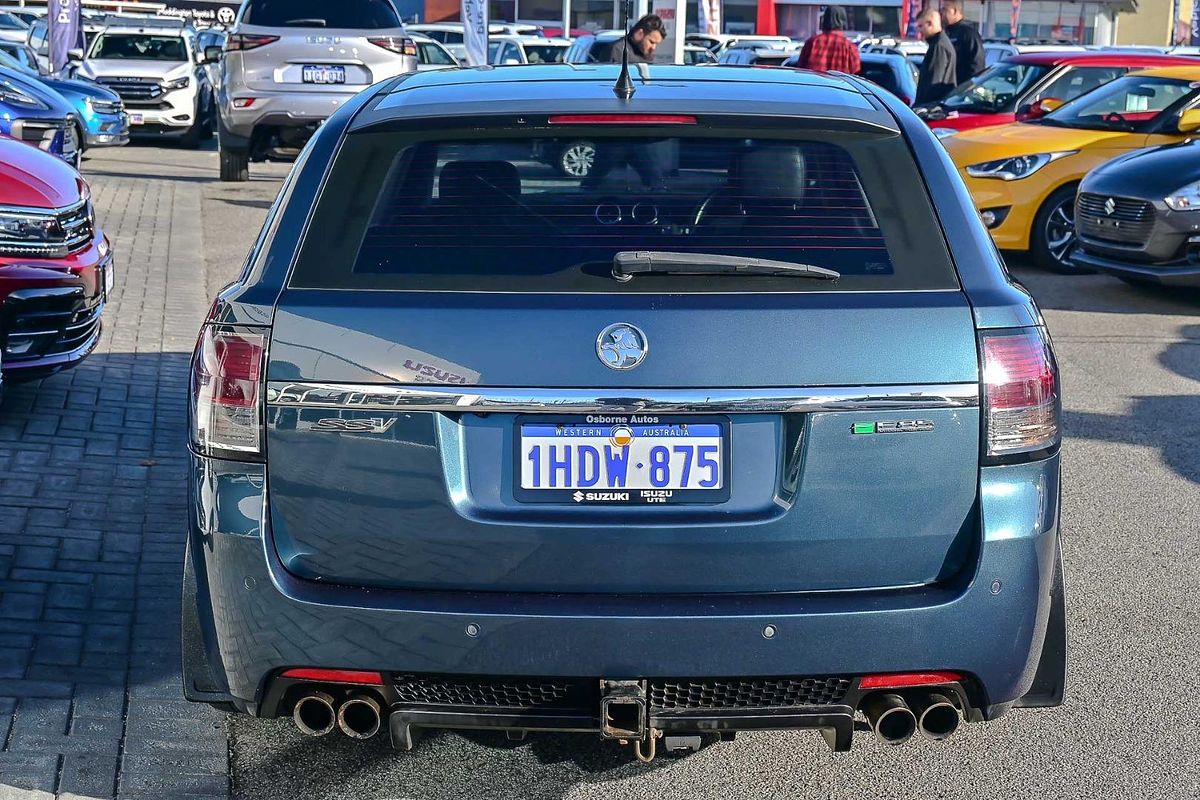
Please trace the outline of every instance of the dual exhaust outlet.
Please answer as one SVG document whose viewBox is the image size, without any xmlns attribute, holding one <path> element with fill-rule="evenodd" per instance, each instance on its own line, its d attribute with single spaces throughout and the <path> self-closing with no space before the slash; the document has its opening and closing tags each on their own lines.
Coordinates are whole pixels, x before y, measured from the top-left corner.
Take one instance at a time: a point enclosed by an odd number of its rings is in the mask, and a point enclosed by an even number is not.
<svg viewBox="0 0 1200 800">
<path fill-rule="evenodd" d="M 909 741 L 918 730 L 925 738 L 935 741 L 945 740 L 955 733 L 960 723 L 960 714 L 958 708 L 948 696 L 935 692 L 913 696 L 908 700 L 896 693 L 879 693 L 868 696 L 861 707 L 875 735 L 888 745 L 899 745 Z"/>
<path fill-rule="evenodd" d="M 293 712 L 293 720 L 299 730 L 306 735 L 317 737 L 330 733 L 336 727 L 350 738 L 362 740 L 372 738 L 382 727 L 383 715 L 379 702 L 369 694 L 355 694 L 339 704 L 326 692 L 315 691 L 304 695 L 296 702 Z"/>
</svg>

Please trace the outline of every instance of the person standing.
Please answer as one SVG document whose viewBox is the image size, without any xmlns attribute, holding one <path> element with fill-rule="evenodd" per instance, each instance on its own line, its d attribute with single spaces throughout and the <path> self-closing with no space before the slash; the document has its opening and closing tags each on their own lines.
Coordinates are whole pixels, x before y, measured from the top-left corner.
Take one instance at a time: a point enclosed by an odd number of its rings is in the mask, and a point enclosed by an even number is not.
<svg viewBox="0 0 1200 800">
<path fill-rule="evenodd" d="M 917 90 L 916 105 L 935 104 L 945 97 L 957 86 L 956 63 L 956 53 L 947 35 L 943 32 L 939 11 L 930 6 L 917 17 L 917 28 L 928 45 L 928 49 L 919 68 L 919 78 Z"/>
<path fill-rule="evenodd" d="M 802 48 L 798 63 L 798 67 L 818 71 L 837 71 L 853 74 L 859 73 L 861 69 L 861 61 L 857 47 L 847 39 L 844 33 L 847 23 L 847 14 L 844 7 L 833 5 L 826 8 L 821 21 L 821 33 L 809 38 Z"/>
<path fill-rule="evenodd" d="M 953 45 L 956 55 L 956 82 L 962 84 L 985 70 L 986 66 L 986 56 L 982 38 L 975 26 L 964 19 L 962 4 L 963 0 L 942 0 L 940 7 L 940 15 L 944 32 Z"/>
<path fill-rule="evenodd" d="M 655 14 L 647 14 L 638 20 L 628 34 L 613 45 L 609 58 L 610 63 L 621 63 L 623 51 L 628 50 L 628 63 L 652 63 L 655 50 L 666 38 L 666 29 L 663 20 Z"/>
</svg>

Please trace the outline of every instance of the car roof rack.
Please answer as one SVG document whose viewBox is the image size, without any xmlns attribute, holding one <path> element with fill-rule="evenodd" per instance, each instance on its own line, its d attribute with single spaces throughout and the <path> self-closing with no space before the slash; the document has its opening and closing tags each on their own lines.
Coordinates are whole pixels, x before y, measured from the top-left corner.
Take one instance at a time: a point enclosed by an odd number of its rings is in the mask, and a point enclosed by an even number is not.
<svg viewBox="0 0 1200 800">
<path fill-rule="evenodd" d="M 140 16 L 125 14 L 109 14 L 104 17 L 103 23 L 105 27 L 124 27 L 181 31 L 186 27 L 186 23 L 181 19 L 172 17 Z"/>
</svg>

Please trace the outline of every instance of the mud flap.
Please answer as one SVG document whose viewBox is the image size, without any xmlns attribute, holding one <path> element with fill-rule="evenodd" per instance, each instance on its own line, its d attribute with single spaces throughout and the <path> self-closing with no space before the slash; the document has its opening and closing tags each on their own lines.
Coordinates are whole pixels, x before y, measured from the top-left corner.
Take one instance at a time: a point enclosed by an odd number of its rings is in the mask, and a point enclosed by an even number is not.
<svg viewBox="0 0 1200 800">
<path fill-rule="evenodd" d="M 1062 562 L 1061 543 L 1056 548 L 1056 562 L 1046 636 L 1034 681 L 1028 693 L 1016 702 L 1015 707 L 1028 708 L 1056 707 L 1062 705 L 1065 693 L 1067 633 L 1066 628 L 1065 585 Z"/>
<path fill-rule="evenodd" d="M 227 687 L 213 669 L 207 650 L 207 638 L 199 613 L 197 579 L 191 551 L 192 545 L 189 537 L 185 550 L 184 570 L 182 589 L 182 648 L 182 673 L 185 697 L 188 701 L 207 703 L 220 711 L 231 712 L 237 711 Z"/>
</svg>

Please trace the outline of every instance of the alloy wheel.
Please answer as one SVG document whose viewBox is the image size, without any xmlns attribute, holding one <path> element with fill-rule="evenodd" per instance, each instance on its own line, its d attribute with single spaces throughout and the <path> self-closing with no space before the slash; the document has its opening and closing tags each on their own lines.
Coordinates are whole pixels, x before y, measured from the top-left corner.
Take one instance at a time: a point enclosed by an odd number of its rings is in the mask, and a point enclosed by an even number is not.
<svg viewBox="0 0 1200 800">
<path fill-rule="evenodd" d="M 1059 264 L 1068 265 L 1068 258 L 1075 247 L 1077 239 L 1075 227 L 1074 212 L 1074 204 L 1073 199 L 1061 203 L 1053 209 L 1047 220 L 1045 234 L 1047 250 Z"/>
</svg>

